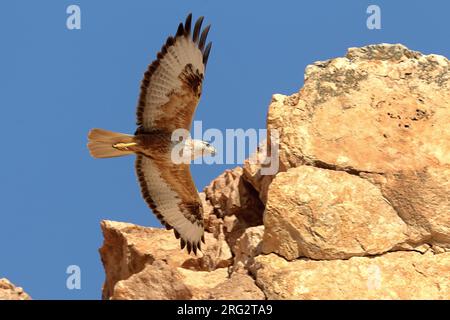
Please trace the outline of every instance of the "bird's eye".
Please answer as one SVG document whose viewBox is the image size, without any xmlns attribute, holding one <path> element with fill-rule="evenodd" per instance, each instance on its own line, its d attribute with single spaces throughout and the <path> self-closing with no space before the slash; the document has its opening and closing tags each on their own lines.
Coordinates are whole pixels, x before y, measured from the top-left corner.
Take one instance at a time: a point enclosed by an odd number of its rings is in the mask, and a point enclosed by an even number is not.
<svg viewBox="0 0 450 320">
<path fill-rule="evenodd" d="M 210 147 L 210 143 L 206 143 L 206 146 L 209 147 Z"/>
</svg>

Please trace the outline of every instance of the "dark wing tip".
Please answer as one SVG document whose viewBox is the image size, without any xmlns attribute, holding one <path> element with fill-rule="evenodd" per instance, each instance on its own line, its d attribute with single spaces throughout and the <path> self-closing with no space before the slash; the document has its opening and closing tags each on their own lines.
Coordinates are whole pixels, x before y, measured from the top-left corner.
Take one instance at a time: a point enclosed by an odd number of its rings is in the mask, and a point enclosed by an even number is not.
<svg viewBox="0 0 450 320">
<path fill-rule="evenodd" d="M 209 31 L 211 27 L 211 25 L 208 25 L 202 32 L 201 37 L 200 35 L 199 45 L 198 45 L 200 50 L 203 52 L 207 36 Z"/>
<path fill-rule="evenodd" d="M 166 229 L 166 230 L 170 230 L 174 228 L 173 227 L 167 223 L 164 223 L 164 225 Z"/>
<path fill-rule="evenodd" d="M 192 17 L 192 13 L 189 13 L 186 19 L 184 27 L 185 31 L 185 34 L 188 35 L 190 34 L 191 29 Z"/>
<path fill-rule="evenodd" d="M 202 16 L 200 17 L 199 17 L 195 24 L 194 29 L 193 36 L 193 40 L 195 44 L 198 40 L 198 39 L 200 32 L 201 26 L 204 19 L 204 17 Z"/>
<path fill-rule="evenodd" d="M 180 245 L 181 249 L 184 249 L 186 245 L 186 243 L 184 239 L 182 237 L 180 240 Z"/>
<path fill-rule="evenodd" d="M 168 47 L 174 44 L 174 38 L 171 36 L 169 36 L 166 41 L 166 42 L 165 46 Z"/>
<path fill-rule="evenodd" d="M 180 23 L 177 30 L 176 34 L 176 38 L 177 37 L 184 35 L 184 28 L 183 23 Z"/>
<path fill-rule="evenodd" d="M 191 253 L 192 249 L 192 245 L 188 240 L 187 245 L 187 250 L 189 254 Z"/>
<path fill-rule="evenodd" d="M 203 63 L 206 67 L 207 63 L 211 49 L 212 46 L 212 42 L 209 42 L 205 49 L 203 56 Z"/>
</svg>

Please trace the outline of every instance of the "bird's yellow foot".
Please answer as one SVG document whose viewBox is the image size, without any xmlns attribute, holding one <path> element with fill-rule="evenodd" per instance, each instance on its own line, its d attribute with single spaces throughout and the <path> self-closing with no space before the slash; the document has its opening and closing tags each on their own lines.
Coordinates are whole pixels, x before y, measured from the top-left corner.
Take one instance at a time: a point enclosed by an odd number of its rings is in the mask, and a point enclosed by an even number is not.
<svg viewBox="0 0 450 320">
<path fill-rule="evenodd" d="M 132 147 L 136 145 L 138 143 L 136 143 L 132 142 L 134 143 L 118 143 L 113 145 L 113 147 L 119 150 L 124 151 L 129 151 L 129 147 Z"/>
</svg>

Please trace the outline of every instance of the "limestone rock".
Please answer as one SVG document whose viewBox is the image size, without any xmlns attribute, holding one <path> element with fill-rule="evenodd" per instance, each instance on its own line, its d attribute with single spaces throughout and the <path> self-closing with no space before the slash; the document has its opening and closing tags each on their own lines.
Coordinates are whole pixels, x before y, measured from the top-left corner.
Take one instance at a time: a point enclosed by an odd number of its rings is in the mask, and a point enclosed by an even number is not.
<svg viewBox="0 0 450 320">
<path fill-rule="evenodd" d="M 282 258 L 273 254 L 257 257 L 254 271 L 257 284 L 264 292 L 268 299 L 426 299 L 450 299 L 450 253 L 435 254 L 429 253 L 423 255 L 416 252 L 392 252 L 376 257 L 355 257 L 345 260 L 316 261 L 303 259 L 289 262 Z"/>
<path fill-rule="evenodd" d="M 373 181 L 379 184 L 384 197 L 389 201 L 398 214 L 408 226 L 409 243 L 415 247 L 424 243 L 429 243 L 436 247 L 441 247 L 446 250 L 450 250 L 450 165 L 446 167 L 428 167 L 416 172 L 399 172 L 382 176 L 375 176 Z"/>
<path fill-rule="evenodd" d="M 21 287 L 17 287 L 13 284 L 7 279 L 5 278 L 1 278 L 0 281 L 0 300 L 31 300 L 31 298 Z"/>
<path fill-rule="evenodd" d="M 412 248 L 426 244 L 446 249 L 450 249 L 450 125 L 450 75 L 448 58 L 437 55 L 425 55 L 412 51 L 401 45 L 380 44 L 350 49 L 345 57 L 315 63 L 306 68 L 304 88 L 292 96 L 274 95 L 268 113 L 268 130 L 277 129 L 280 134 L 279 152 L 281 171 L 304 165 L 337 171 L 343 171 L 366 180 L 375 185 L 408 227 L 406 241 Z"/>
<path fill-rule="evenodd" d="M 231 170 L 227 170 L 222 174 L 211 182 L 205 189 L 206 199 L 209 200 L 218 216 L 222 217 L 226 215 L 234 215 L 238 216 L 242 213 L 241 218 L 249 224 L 258 224 L 261 220 L 261 215 L 263 208 L 255 191 L 243 177 L 243 168 L 237 167 Z"/>
<path fill-rule="evenodd" d="M 249 158 L 245 160 L 243 168 L 243 176 L 246 181 L 248 181 L 259 194 L 259 197 L 263 204 L 265 204 L 267 200 L 267 195 L 269 186 L 276 174 L 269 174 L 263 170 L 265 164 L 271 161 L 269 156 L 267 141 L 262 142 L 257 151 L 254 152 Z"/>
<path fill-rule="evenodd" d="M 192 294 L 188 287 L 183 283 L 181 275 L 175 269 L 160 261 L 145 266 L 143 270 L 131 276 L 125 280 L 118 281 L 113 288 L 113 292 L 110 298 L 114 300 L 164 300 L 168 299 L 173 300 L 184 300 L 192 298 Z"/>
<path fill-rule="evenodd" d="M 250 276 L 243 274 L 233 273 L 230 278 L 223 282 L 218 285 L 208 292 L 206 298 L 216 300 L 264 300 L 265 296 L 261 289 L 257 287 L 254 280 Z"/>
<path fill-rule="evenodd" d="M 450 97 L 449 62 L 445 57 L 414 52 L 401 45 L 380 44 L 350 49 L 345 57 L 315 63 L 306 68 L 304 88 L 290 96 L 274 95 L 269 110 L 267 121 L 269 140 L 278 141 L 279 169 L 272 173 L 265 175 L 268 145 L 274 157 L 273 144 L 264 143 L 244 165 L 224 172 L 211 182 L 200 195 L 204 211 L 206 245 L 197 257 L 179 249 L 179 242 L 170 231 L 110 221 L 101 222 L 105 240 L 100 251 L 106 274 L 102 297 L 106 299 L 433 299 L 450 299 Z M 279 133 L 277 140 L 272 139 L 275 132 Z"/>
<path fill-rule="evenodd" d="M 180 267 L 198 270 L 212 270 L 230 265 L 232 256 L 230 249 L 225 241 L 218 241 L 211 233 L 205 233 L 205 239 L 206 245 L 202 246 L 202 251 L 196 257 L 193 253 L 189 254 L 184 250 L 180 250 L 179 240 L 175 238 L 172 231 L 156 228 L 148 228 L 126 223 L 110 221 L 102 221 L 101 225 L 104 236 L 104 242 L 100 252 L 106 275 L 103 291 L 103 298 L 107 299 L 112 296 L 114 286 L 118 281 L 128 279 L 129 277 L 142 271 L 147 265 L 152 264 L 156 261 L 162 261 L 172 268 L 176 268 Z"/>
<path fill-rule="evenodd" d="M 247 273 L 249 268 L 254 262 L 254 258 L 261 253 L 262 242 L 264 233 L 264 226 L 258 226 L 252 227 L 246 229 L 242 236 L 238 238 L 235 245 L 232 249 L 234 255 L 234 259 L 233 272 Z"/>
<path fill-rule="evenodd" d="M 209 272 L 205 271 L 196 271 L 179 268 L 178 271 L 181 276 L 183 281 L 192 293 L 194 299 L 206 299 L 208 292 L 220 284 L 226 281 L 228 277 L 228 270 L 224 268 L 217 269 Z"/>
<path fill-rule="evenodd" d="M 316 168 L 311 166 L 299 166 L 277 175 L 269 190 L 269 196 L 264 217 L 265 231 L 263 245 L 263 253 L 275 252 L 290 260 L 303 256 L 315 259 L 344 259 L 354 256 L 358 256 L 380 254 L 387 251 L 406 240 L 407 226 L 390 205 L 384 200 L 380 190 L 368 181 L 342 171 L 336 171 Z"/>
<path fill-rule="evenodd" d="M 259 198 L 258 193 L 243 177 L 243 168 L 237 167 L 231 170 L 227 170 L 211 182 L 205 189 L 206 200 L 210 202 L 214 209 L 214 213 L 209 215 L 208 221 L 206 223 L 206 228 L 218 238 L 222 235 L 231 248 L 239 236 L 244 232 L 245 228 L 262 224 L 262 215 L 264 210 L 264 206 Z"/>
<path fill-rule="evenodd" d="M 179 268 L 178 270 L 182 276 L 183 281 L 192 293 L 194 299 L 207 299 L 218 300 L 216 299 L 233 300 L 239 299 L 246 300 L 260 300 L 265 298 L 265 297 L 261 290 L 256 286 L 254 281 L 250 276 L 242 274 L 233 274 L 230 278 L 227 270 L 223 268 L 208 272 L 187 270 Z"/>
<path fill-rule="evenodd" d="M 214 214 L 214 208 L 209 200 L 206 199 L 206 194 L 203 192 L 199 192 L 199 196 L 202 203 L 202 204 L 204 219 L 207 222 L 210 218 L 210 216 Z"/>
<path fill-rule="evenodd" d="M 222 299 L 226 300 L 235 299 L 244 299 L 249 300 L 264 299 L 265 297 L 261 290 L 256 286 L 254 281 L 250 276 L 241 274 L 235 274 L 230 277 L 226 268 L 221 268 L 211 271 L 198 271 L 181 268 L 174 268 L 161 261 L 156 261 L 155 263 L 146 265 L 144 269 L 125 280 L 118 281 L 114 287 L 111 299 L 124 300 L 122 299 L 145 300 L 163 300 L 172 299 L 183 300 L 192 299 L 196 300 L 203 299 Z"/>
</svg>

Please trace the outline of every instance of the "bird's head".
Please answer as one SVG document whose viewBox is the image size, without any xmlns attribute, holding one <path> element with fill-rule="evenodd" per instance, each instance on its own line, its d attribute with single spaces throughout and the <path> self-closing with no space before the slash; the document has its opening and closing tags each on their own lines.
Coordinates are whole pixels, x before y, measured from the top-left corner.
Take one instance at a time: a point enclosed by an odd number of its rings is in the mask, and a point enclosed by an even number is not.
<svg viewBox="0 0 450 320">
<path fill-rule="evenodd" d="M 200 141 L 202 144 L 202 152 L 204 156 L 210 155 L 214 156 L 215 155 L 217 151 L 216 151 L 215 147 L 208 142 L 206 141 L 201 141 L 200 139 Z"/>
<path fill-rule="evenodd" d="M 200 140 L 193 139 L 192 142 L 193 159 L 195 159 L 202 156 L 206 156 L 210 155 L 214 156 L 216 154 L 216 150 L 209 142 Z"/>
</svg>

